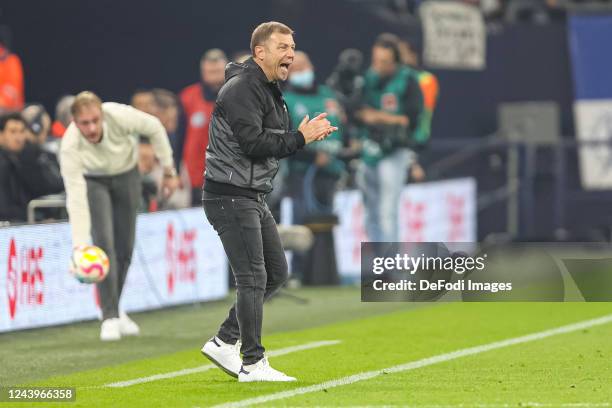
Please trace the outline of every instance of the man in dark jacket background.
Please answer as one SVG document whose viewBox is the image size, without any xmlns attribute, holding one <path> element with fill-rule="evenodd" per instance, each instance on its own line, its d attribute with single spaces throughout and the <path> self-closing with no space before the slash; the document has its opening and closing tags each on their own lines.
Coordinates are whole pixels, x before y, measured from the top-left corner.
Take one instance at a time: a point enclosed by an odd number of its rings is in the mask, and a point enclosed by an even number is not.
<svg viewBox="0 0 612 408">
<path fill-rule="evenodd" d="M 237 284 L 237 300 L 216 335 L 203 346 L 202 352 L 228 374 L 238 378 L 240 382 L 261 381 L 295 381 L 295 379 L 270 367 L 264 353 L 265 349 L 261 343 L 263 304 L 287 279 L 287 264 L 275 222 L 264 200 L 265 195 L 272 190 L 272 180 L 278 170 L 278 160 L 294 153 L 309 143 L 323 139 L 336 130 L 326 118 L 326 112 L 310 120 L 308 116 L 304 117 L 296 131 L 289 130 L 289 116 L 278 83 L 287 79 L 295 48 L 291 28 L 277 22 L 267 22 L 259 25 L 253 32 L 251 40 L 252 57 L 244 63 L 230 63 L 226 69 L 226 80 L 218 95 L 209 130 L 203 203 L 206 216 L 219 235 L 229 260 Z"/>
<path fill-rule="evenodd" d="M 0 221 L 19 222 L 25 222 L 27 218 L 27 206 L 29 201 L 40 196 L 57 193 L 63 191 L 63 184 L 59 171 L 59 167 L 53 155 L 43 150 L 39 145 L 27 142 L 26 137 L 26 123 L 19 112 L 5 114 L 0 116 Z"/>
<path fill-rule="evenodd" d="M 181 91 L 180 98 L 184 114 L 184 141 L 184 146 L 181 151 L 183 160 L 190 179 L 192 190 L 192 204 L 199 205 L 201 199 L 205 164 L 204 155 L 208 144 L 209 136 L 209 124 L 215 104 L 217 94 L 224 82 L 224 71 L 228 61 L 224 52 L 219 49 L 210 49 L 203 54 L 200 61 L 200 81 L 189 86 Z"/>
</svg>

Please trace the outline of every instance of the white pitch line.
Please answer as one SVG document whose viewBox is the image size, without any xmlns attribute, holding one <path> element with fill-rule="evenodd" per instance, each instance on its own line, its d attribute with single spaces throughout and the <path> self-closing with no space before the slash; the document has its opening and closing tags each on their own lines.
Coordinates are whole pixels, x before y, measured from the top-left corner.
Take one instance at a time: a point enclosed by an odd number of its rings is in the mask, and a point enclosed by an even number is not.
<svg viewBox="0 0 612 408">
<path fill-rule="evenodd" d="M 482 403 L 433 405 L 406 405 L 401 407 L 406 408 L 515 408 L 519 407 L 536 408 L 601 408 L 612 407 L 612 403 L 591 403 L 587 402 L 571 403 L 549 403 L 527 402 L 522 402 L 517 405 L 517 403 L 492 403 L 486 404 Z M 380 406 L 354 406 L 351 408 L 395 408 L 398 406 Z M 309 408 L 330 408 L 325 406 L 313 406 Z"/>
<path fill-rule="evenodd" d="M 247 399 L 218 405 L 213 408 L 232 408 L 249 406 L 292 397 L 299 395 L 325 390 L 336 387 L 347 385 L 377 377 L 383 374 L 395 373 L 412 370 L 440 363 L 497 349 L 542 339 L 557 335 L 564 334 L 612 322 L 612 314 L 605 316 L 531 334 L 458 350 L 383 369 L 365 372 L 313 385 Z"/>
<path fill-rule="evenodd" d="M 160 374 L 123 381 L 106 384 L 102 387 L 110 387 L 117 388 L 126 387 L 138 384 L 177 377 L 206 371 L 217 367 L 213 363 L 201 366 Z M 284 348 L 267 352 L 266 355 L 270 357 L 276 357 L 300 351 L 312 349 L 325 346 L 335 345 L 340 343 L 340 340 L 330 340 L 328 341 L 318 341 Z"/>
</svg>

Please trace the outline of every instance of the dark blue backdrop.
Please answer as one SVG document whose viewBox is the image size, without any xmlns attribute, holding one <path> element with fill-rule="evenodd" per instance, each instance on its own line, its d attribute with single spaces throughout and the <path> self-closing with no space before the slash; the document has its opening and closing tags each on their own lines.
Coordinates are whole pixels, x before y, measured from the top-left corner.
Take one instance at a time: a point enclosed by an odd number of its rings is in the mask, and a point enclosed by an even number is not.
<svg viewBox="0 0 612 408">
<path fill-rule="evenodd" d="M 248 1 L 150 0 L 146 2 L 99 0 L 94 1 L 72 0 L 55 1 L 10 0 L 2 5 L 2 22 L 11 26 L 14 36 L 13 48 L 22 57 L 25 69 L 27 101 L 42 101 L 51 110 L 60 95 L 87 89 L 96 90 L 104 99 L 127 102 L 131 93 L 139 87 L 162 87 L 176 91 L 198 79 L 198 60 L 204 49 L 219 47 L 230 53 L 248 48 L 251 30 L 260 22 L 274 19 L 285 22 L 295 30 L 297 47 L 310 53 L 320 78 L 326 77 L 335 65 L 338 53 L 344 48 L 355 47 L 367 53 L 377 33 L 388 31 L 415 37 L 415 30 L 371 12 L 358 1 L 297 0 L 293 1 L 271 0 Z M 558 102 L 562 116 L 561 130 L 566 135 L 573 135 L 573 91 L 568 53 L 567 32 L 564 22 L 544 26 L 522 25 L 499 27 L 487 36 L 487 65 L 485 71 L 434 71 L 440 80 L 441 94 L 433 125 L 433 139 L 483 137 L 497 129 L 497 106 L 499 102 L 532 100 Z M 537 181 L 537 232 L 545 235 L 550 231 L 551 179 L 547 169 Z M 485 155 L 462 171 L 479 176 L 480 189 L 497 188 L 504 179 L 503 173 L 492 172 Z M 480 233 L 504 230 L 505 205 L 499 204 L 479 215 Z M 577 179 L 575 168 L 569 175 Z M 569 162 L 576 162 L 572 155 Z"/>
<path fill-rule="evenodd" d="M 3 20 L 13 31 L 13 49 L 22 56 L 25 69 L 27 100 L 41 101 L 51 108 L 60 95 L 88 88 L 98 91 L 104 99 L 127 101 L 131 93 L 138 87 L 164 87 L 175 91 L 198 79 L 198 60 L 203 51 L 212 47 L 221 47 L 229 53 L 248 48 L 250 33 L 257 23 L 276 18 L 295 28 L 297 45 L 312 55 L 320 77 L 326 77 L 335 65 L 337 54 L 344 48 L 355 47 L 367 52 L 374 37 L 380 32 L 391 31 L 406 35 L 414 31 L 396 22 L 384 21 L 352 1 L 299 0 L 290 2 L 262 0 L 256 2 L 231 0 L 211 1 L 183 0 L 179 2 L 160 0 L 137 2 L 64 0 L 56 2 L 42 2 L 30 0 L 16 0 L 2 6 Z M 435 71 L 441 83 L 441 97 L 433 128 L 435 137 L 475 137 L 493 132 L 496 127 L 496 106 L 498 102 L 524 100 L 552 100 L 560 103 L 563 115 L 563 132 L 573 134 L 571 108 L 572 90 L 564 25 L 540 26 L 521 25 L 506 28 L 488 36 L 486 70 L 481 72 Z"/>
</svg>

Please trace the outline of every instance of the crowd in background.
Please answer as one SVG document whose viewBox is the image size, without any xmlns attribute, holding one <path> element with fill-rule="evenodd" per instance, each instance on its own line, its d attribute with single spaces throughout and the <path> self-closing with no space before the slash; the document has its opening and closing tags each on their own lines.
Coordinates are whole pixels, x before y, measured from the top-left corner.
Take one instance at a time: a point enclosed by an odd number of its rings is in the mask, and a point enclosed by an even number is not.
<svg viewBox="0 0 612 408">
<path fill-rule="evenodd" d="M 303 222 L 329 215 L 334 190 L 347 185 L 362 189 L 368 210 L 368 235 L 392 240 L 396 235 L 386 220 L 380 219 L 390 212 L 400 183 L 393 185 L 389 180 L 404 181 L 404 173 L 416 180 L 424 179 L 425 174 L 418 161 L 418 153 L 426 145 L 438 91 L 437 78 L 419 68 L 418 53 L 411 41 L 382 34 L 376 41 L 390 51 L 392 62 L 373 54 L 371 62 L 364 61 L 360 51 L 348 48 L 339 55 L 336 68 L 327 79 L 317 76 L 317 62 L 301 51 L 296 54 L 289 79 L 283 87 L 294 128 L 304 115 L 326 111 L 341 131 L 325 142 L 309 146 L 284 164 L 275 180 L 277 186 L 269 196 L 271 207 L 277 206 L 282 197 L 288 195 L 294 198 L 293 219 Z M 0 161 L 0 222 L 26 222 L 28 203 L 39 196 L 63 192 L 57 156 L 62 136 L 71 121 L 70 107 L 74 96 L 66 95 L 58 100 L 52 115 L 40 104 L 25 101 L 23 69 L 19 58 L 0 40 Z M 200 204 L 208 136 L 208 121 L 214 108 L 215 95 L 223 84 L 225 66 L 230 61 L 240 62 L 251 56 L 249 51 L 238 51 L 229 58 L 219 48 L 205 51 L 200 62 L 200 81 L 176 91 L 156 88 L 134 90 L 130 104 L 157 117 L 167 131 L 174 153 L 174 160 L 181 178 L 181 188 L 169 199 L 164 199 L 159 190 L 162 174 L 147 138 L 141 138 L 139 168 L 143 176 L 143 211 L 186 207 Z M 546 22 L 563 15 L 567 9 L 580 6 L 597 6 L 608 2 L 600 0 L 460 0 L 480 9 L 487 21 L 518 21 Z M 417 16 L 421 0 L 393 1 L 375 10 L 380 13 L 391 11 L 397 15 Z M 62 218 L 62 214 L 55 209 L 36 212 L 37 220 Z M 398 74 L 396 89 L 388 88 L 387 79 L 378 80 L 384 70 L 388 77 Z M 402 114 L 383 117 L 375 111 Z M 375 7 L 377 3 L 364 1 L 365 6 Z M 405 95 L 394 101 L 393 92 Z"/>
<path fill-rule="evenodd" d="M 281 163 L 273 191 L 266 197 L 278 222 L 281 199 L 292 197 L 291 215 L 293 223 L 306 225 L 318 231 L 330 231 L 337 222 L 333 207 L 335 192 L 345 188 L 359 189 L 363 196 L 366 234 L 371 241 L 399 241 L 397 204 L 403 187 L 409 181 L 423 181 L 426 177 L 421 158 L 426 155 L 439 89 L 437 78 L 420 66 L 419 45 L 413 39 L 382 32 L 371 45 L 369 61 L 358 49 L 346 49 L 339 54 L 336 66 L 327 78 L 318 75 L 317 62 L 303 51 L 296 51 L 287 82 L 281 85 L 291 122 L 290 128 L 295 129 L 306 115 L 312 118 L 327 111 L 329 121 L 340 130 L 323 141 L 311 144 Z M 141 212 L 201 206 L 208 139 L 208 127 L 217 94 L 225 81 L 225 69 L 228 63 L 242 63 L 251 56 L 250 51 L 239 51 L 230 56 L 216 48 L 205 51 L 199 60 L 199 81 L 180 89 L 173 90 L 158 88 L 134 89 L 129 104 L 159 119 L 169 138 L 180 180 L 180 187 L 171 197 L 162 195 L 163 170 L 148 139 L 138 135 L 138 168 L 142 178 Z M 28 203 L 43 196 L 63 194 L 64 188 L 57 156 L 63 134 L 72 122 L 71 109 L 74 95 L 62 95 L 51 115 L 41 104 L 25 102 L 23 69 L 19 57 L 2 44 L 0 38 L 0 225 L 24 223 L 28 220 Z M 488 23 L 519 20 L 544 23 L 563 16 L 566 8 L 578 3 L 599 3 L 595 1 L 532 0 L 462 0 L 480 8 Z M 66 219 L 65 209 L 43 208 L 34 213 L 36 222 Z M 295 275 L 312 268 L 312 254 L 295 253 L 292 262 Z M 408 13 L 414 17 L 420 1 L 396 1 L 397 14 Z"/>
<path fill-rule="evenodd" d="M 281 198 L 288 195 L 294 199 L 293 216 L 296 223 L 307 223 L 331 217 L 334 192 L 349 183 L 369 192 L 372 221 L 369 230 L 372 236 L 392 238 L 393 232 L 379 218 L 392 215 L 382 199 L 382 207 L 378 205 L 379 198 L 388 196 L 393 202 L 411 169 L 413 178 L 422 179 L 424 175 L 416 160 L 416 151 L 422 149 L 427 141 L 437 90 L 435 77 L 418 68 L 418 56 L 410 44 L 391 34 L 383 34 L 375 41 L 370 68 L 366 67 L 361 52 L 350 48 L 340 54 L 337 67 L 329 78 L 317 78 L 315 63 L 302 51 L 296 52 L 287 83 L 282 84 L 293 127 L 297 126 L 304 116 L 327 112 L 331 122 L 341 130 L 325 141 L 311 145 L 284 163 L 275 181 L 277 185 L 269 197 L 270 207 L 278 207 Z M 160 192 L 162 170 L 147 139 L 141 136 L 139 147 L 139 169 L 143 177 L 142 212 L 200 205 L 208 137 L 208 122 L 212 113 L 217 93 L 223 84 L 225 68 L 230 60 L 221 49 L 212 49 L 205 52 L 200 59 L 200 80 L 175 93 L 166 89 L 138 89 L 134 91 L 130 103 L 135 107 L 158 118 L 167 132 L 174 154 L 174 159 L 181 181 L 180 189 L 166 200 Z M 22 68 L 18 56 L 3 48 L 14 70 L 9 81 L 7 69 L 2 88 L 7 96 L 0 99 L 2 114 L 0 125 L 0 220 L 15 223 L 26 222 L 28 202 L 38 197 L 63 192 L 57 154 L 62 135 L 72 120 L 70 109 L 74 96 L 64 95 L 57 103 L 53 119 L 41 104 L 24 103 Z M 57 210 L 37 211 L 37 220 L 63 218 Z M 251 56 L 249 52 L 239 51 L 230 59 L 239 64 Z M 376 174 L 386 169 L 395 173 L 394 178 Z"/>
</svg>

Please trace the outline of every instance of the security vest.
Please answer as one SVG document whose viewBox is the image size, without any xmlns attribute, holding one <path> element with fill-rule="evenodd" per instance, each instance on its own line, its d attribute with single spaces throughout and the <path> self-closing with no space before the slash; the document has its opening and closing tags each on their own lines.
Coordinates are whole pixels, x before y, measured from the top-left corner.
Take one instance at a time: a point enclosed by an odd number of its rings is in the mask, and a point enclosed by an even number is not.
<svg viewBox="0 0 612 408">
<path fill-rule="evenodd" d="M 414 141 L 418 143 L 424 143 L 429 140 L 431 133 L 431 125 L 434 111 L 437 103 L 439 92 L 439 84 L 437 79 L 434 74 L 423 70 L 417 70 L 417 78 L 420 89 L 423 96 L 423 108 L 421 113 L 419 116 L 417 125 L 412 136 Z"/>
<path fill-rule="evenodd" d="M 23 70 L 20 58 L 15 54 L 12 53 L 0 43 L 0 109 L 8 110 L 10 111 L 23 109 L 24 105 L 24 78 Z"/>
<path fill-rule="evenodd" d="M 283 93 L 284 98 L 288 108 L 293 128 L 297 128 L 305 116 L 309 114 L 310 120 L 322 112 L 327 112 L 327 118 L 330 122 L 332 126 L 338 127 L 338 130 L 323 140 L 316 143 L 310 143 L 303 148 L 315 151 L 324 151 L 328 153 L 332 159 L 325 170 L 331 173 L 338 174 L 344 169 L 344 163 L 334 157 L 342 149 L 342 130 L 340 112 L 340 106 L 332 90 L 325 85 L 319 85 L 314 92 L 299 92 L 288 90 Z M 295 161 L 291 161 L 291 169 L 305 172 L 307 164 Z"/>
<path fill-rule="evenodd" d="M 405 114 L 406 108 L 406 91 L 410 80 L 416 80 L 416 72 L 407 66 L 400 66 L 392 77 L 381 80 L 380 76 L 372 70 L 368 70 L 365 75 L 364 96 L 364 103 L 372 108 L 394 114 Z M 367 164 L 374 165 L 382 158 L 393 151 L 399 143 L 395 139 L 401 138 L 405 139 L 411 137 L 408 129 L 404 129 L 397 126 L 378 126 L 374 127 L 362 126 L 360 133 L 363 145 L 362 158 Z"/>
<path fill-rule="evenodd" d="M 209 123 L 215 105 L 215 101 L 209 101 L 204 98 L 201 83 L 196 83 L 187 87 L 181 92 L 180 97 L 186 120 L 185 139 L 183 151 L 183 161 L 190 178 L 192 188 L 201 188 L 204 180 L 205 161 L 206 149 L 208 145 L 209 135 Z"/>
</svg>

